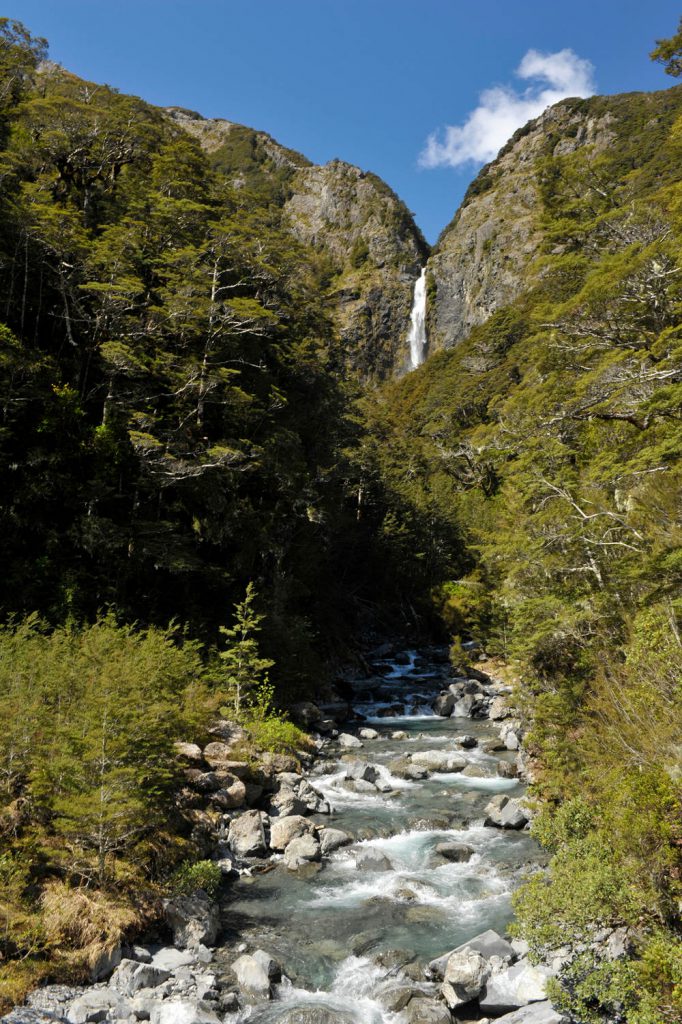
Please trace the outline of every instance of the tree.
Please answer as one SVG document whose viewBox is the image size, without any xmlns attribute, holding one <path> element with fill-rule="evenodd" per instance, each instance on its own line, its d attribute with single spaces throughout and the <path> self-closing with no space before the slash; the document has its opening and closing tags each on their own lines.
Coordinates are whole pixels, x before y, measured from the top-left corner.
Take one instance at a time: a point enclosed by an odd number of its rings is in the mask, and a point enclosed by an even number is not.
<svg viewBox="0 0 682 1024">
<path fill-rule="evenodd" d="M 258 690 L 268 683 L 267 670 L 274 664 L 272 660 L 260 657 L 257 637 L 264 615 L 257 613 L 254 607 L 257 595 L 253 582 L 248 583 L 244 601 L 236 604 L 234 614 L 234 625 L 230 627 L 220 626 L 220 633 L 227 638 L 229 645 L 220 655 L 225 671 L 225 679 L 233 701 L 235 713 L 239 715 L 250 697 L 257 697 Z"/>
<path fill-rule="evenodd" d="M 657 40 L 655 49 L 650 54 L 651 59 L 664 65 L 666 73 L 676 78 L 682 76 L 682 19 L 681 17 L 677 32 L 671 37 L 667 39 Z"/>
<path fill-rule="evenodd" d="M 38 65 L 47 55 L 47 41 L 39 37 L 33 37 L 21 22 L 3 16 L 0 20 L 0 111 L 4 111 L 17 103 L 23 94 L 32 73 Z"/>
</svg>

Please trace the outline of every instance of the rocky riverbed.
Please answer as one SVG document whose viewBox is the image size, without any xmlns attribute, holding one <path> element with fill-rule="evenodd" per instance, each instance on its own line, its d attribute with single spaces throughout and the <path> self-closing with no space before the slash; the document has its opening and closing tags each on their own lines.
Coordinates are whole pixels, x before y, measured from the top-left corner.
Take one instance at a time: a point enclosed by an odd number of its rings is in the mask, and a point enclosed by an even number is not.
<svg viewBox="0 0 682 1024">
<path fill-rule="evenodd" d="M 511 918 L 510 897 L 522 874 L 542 863 L 542 854 L 528 833 L 521 726 L 509 706 L 509 688 L 482 670 L 454 679 L 445 648 L 400 652 L 387 644 L 369 654 L 365 676 L 352 680 L 353 704 L 303 705 L 295 710 L 315 738 L 317 753 L 302 776 L 286 758 L 265 760 L 255 775 L 233 759 L 228 725 L 203 751 L 185 744 L 187 789 L 181 797 L 227 877 L 220 906 L 200 892 L 170 901 L 165 911 L 174 946 L 147 943 L 121 950 L 109 966 L 109 976 L 86 988 L 45 986 L 3 1020 L 9 1024 L 149 1020 L 154 1024 L 434 1024 L 497 1019 L 500 1024 L 558 1024 L 562 1019 L 546 999 L 545 986 L 552 969 L 529 964 L 523 944 L 504 937 Z"/>
</svg>

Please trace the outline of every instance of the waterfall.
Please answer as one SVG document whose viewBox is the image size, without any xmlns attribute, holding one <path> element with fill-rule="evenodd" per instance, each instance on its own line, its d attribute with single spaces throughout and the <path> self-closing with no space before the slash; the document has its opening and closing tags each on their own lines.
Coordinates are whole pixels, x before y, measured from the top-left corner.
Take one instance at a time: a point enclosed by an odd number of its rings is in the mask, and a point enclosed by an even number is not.
<svg viewBox="0 0 682 1024">
<path fill-rule="evenodd" d="M 410 368 L 414 369 L 423 363 L 425 357 L 427 341 L 426 330 L 426 268 L 425 266 L 415 284 L 410 327 L 408 337 L 410 352 Z"/>
</svg>

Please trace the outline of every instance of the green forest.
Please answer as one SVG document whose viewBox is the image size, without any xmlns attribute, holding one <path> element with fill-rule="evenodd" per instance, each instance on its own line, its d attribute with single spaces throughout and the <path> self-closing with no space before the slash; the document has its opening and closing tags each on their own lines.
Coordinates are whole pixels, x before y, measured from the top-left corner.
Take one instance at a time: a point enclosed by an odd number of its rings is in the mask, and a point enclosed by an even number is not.
<svg viewBox="0 0 682 1024">
<path fill-rule="evenodd" d="M 180 777 L 172 743 L 201 741 L 218 712 L 241 722 L 252 750 L 301 751 L 308 741 L 286 716 L 291 703 L 327 694 L 337 666 L 359 654 L 363 629 L 452 642 L 455 661 L 465 640 L 477 639 L 511 673 L 530 732 L 525 744 L 534 766 L 535 834 L 551 855 L 548 873 L 533 876 L 516 896 L 517 929 L 539 960 L 561 947 L 568 933 L 586 949 L 551 994 L 556 1005 L 584 1024 L 618 1018 L 634 1024 L 682 1021 L 682 573 L 680 501 L 682 434 L 682 85 L 657 93 L 562 101 L 575 114 L 612 117 L 616 141 L 599 153 L 586 146 L 557 153 L 551 138 L 537 161 L 542 245 L 522 292 L 452 348 L 435 351 L 415 372 L 368 384 L 348 369 L 328 305 L 330 257 L 294 239 L 282 215 L 291 175 L 256 148 L 245 129 L 211 153 L 158 107 L 80 79 L 46 60 L 48 44 L 7 18 L 0 20 L 0 448 L 0 1008 L 9 1007 L 43 979 L 78 980 L 121 935 L 134 936 L 158 913 L 158 902 L 205 853 L 174 805 Z M 597 928 L 627 926 L 633 947 L 627 960 L 601 961 L 588 943 Z M 682 35 L 660 43 L 653 55 L 679 76 Z M 465 201 L 489 188 L 494 166 L 483 169 Z M 368 257 L 360 243 L 349 256 L 354 267 Z"/>
</svg>

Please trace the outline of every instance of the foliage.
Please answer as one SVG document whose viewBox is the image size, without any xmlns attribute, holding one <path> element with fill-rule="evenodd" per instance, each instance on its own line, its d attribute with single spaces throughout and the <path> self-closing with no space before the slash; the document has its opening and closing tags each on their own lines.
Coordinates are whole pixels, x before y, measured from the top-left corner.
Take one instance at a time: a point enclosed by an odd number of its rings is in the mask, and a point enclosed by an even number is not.
<svg viewBox="0 0 682 1024">
<path fill-rule="evenodd" d="M 657 40 L 657 45 L 650 55 L 651 59 L 664 64 L 666 73 L 674 77 L 679 77 L 682 73 L 682 18 L 677 31 L 672 37 L 667 39 Z"/>
<path fill-rule="evenodd" d="M 222 871 L 218 864 L 209 860 L 202 860 L 193 862 L 184 861 L 173 875 L 170 881 L 171 892 L 178 895 L 191 893 L 198 889 L 205 891 L 209 896 L 214 897 L 218 892 L 222 878 Z"/>
</svg>

